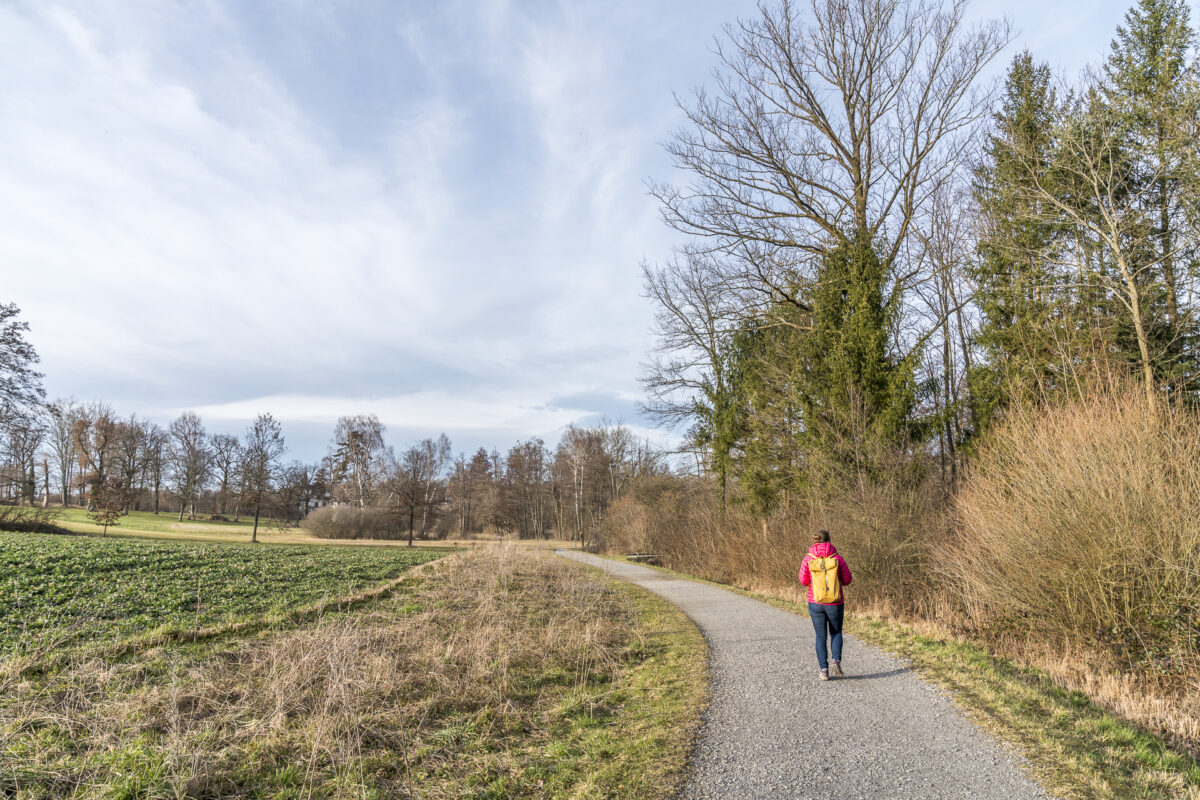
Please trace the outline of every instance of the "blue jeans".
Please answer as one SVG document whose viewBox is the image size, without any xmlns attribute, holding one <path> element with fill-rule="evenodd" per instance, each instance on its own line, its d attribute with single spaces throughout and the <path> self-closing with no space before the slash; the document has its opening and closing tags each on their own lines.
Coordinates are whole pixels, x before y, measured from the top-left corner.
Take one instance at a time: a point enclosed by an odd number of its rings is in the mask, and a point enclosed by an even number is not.
<svg viewBox="0 0 1200 800">
<path fill-rule="evenodd" d="M 814 603 L 808 603 L 809 609 L 815 632 L 815 646 L 817 658 L 820 669 L 828 670 L 827 635 L 830 640 L 833 660 L 840 662 L 842 653 L 843 638 L 842 633 L 844 605 L 825 605 Z"/>
</svg>

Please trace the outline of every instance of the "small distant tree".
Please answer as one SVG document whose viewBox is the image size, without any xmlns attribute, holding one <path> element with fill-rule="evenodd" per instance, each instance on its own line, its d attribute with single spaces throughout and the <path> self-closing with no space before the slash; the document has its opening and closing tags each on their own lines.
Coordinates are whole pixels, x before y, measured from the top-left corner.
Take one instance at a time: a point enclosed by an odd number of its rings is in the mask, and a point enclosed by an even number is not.
<svg viewBox="0 0 1200 800">
<path fill-rule="evenodd" d="M 219 513 L 223 515 L 227 513 L 229 495 L 232 487 L 237 485 L 237 470 L 241 457 L 241 446 L 237 437 L 223 434 L 214 434 L 211 438 L 211 444 L 213 457 L 212 468 L 217 488 L 217 508 Z"/>
<path fill-rule="evenodd" d="M 385 428 L 374 414 L 340 417 L 335 428 L 333 448 L 330 461 L 333 478 L 340 488 L 342 496 L 364 508 L 372 498 L 385 469 L 387 461 L 386 449 L 383 439 Z"/>
<path fill-rule="evenodd" d="M 246 500 L 254 510 L 254 523 L 251 542 L 257 542 L 257 532 L 262 506 L 271 488 L 279 459 L 287 450 L 280 424 L 268 412 L 258 416 L 246 433 L 243 454 L 242 466 Z"/>
<path fill-rule="evenodd" d="M 113 476 L 94 486 L 92 497 L 93 510 L 88 513 L 89 518 L 96 524 L 103 526 L 103 535 L 107 534 L 107 526 L 119 526 L 119 519 L 125 515 L 129 500 L 129 490 L 119 478 Z"/>
<path fill-rule="evenodd" d="M 189 519 L 196 519 L 196 502 L 200 497 L 209 478 L 211 465 L 211 450 L 206 432 L 200 419 L 194 412 L 186 411 L 171 424 L 167 432 L 170 438 L 170 457 L 174 481 L 174 491 L 180 500 L 179 522 L 183 520 L 185 510 L 190 508 Z"/>
<path fill-rule="evenodd" d="M 429 471 L 428 459 L 430 454 L 425 448 L 418 445 L 409 448 L 394 464 L 392 470 L 392 495 L 398 508 L 407 512 L 408 524 L 408 546 L 413 547 L 416 511 L 423 504 L 426 494 L 426 483 L 424 479 Z"/>
</svg>

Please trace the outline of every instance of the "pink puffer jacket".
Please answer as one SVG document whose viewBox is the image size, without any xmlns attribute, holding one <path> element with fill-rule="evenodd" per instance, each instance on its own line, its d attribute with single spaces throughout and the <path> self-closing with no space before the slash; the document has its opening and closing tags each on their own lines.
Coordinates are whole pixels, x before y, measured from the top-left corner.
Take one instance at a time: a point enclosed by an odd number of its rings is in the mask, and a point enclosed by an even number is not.
<svg viewBox="0 0 1200 800">
<path fill-rule="evenodd" d="M 850 570 L 843 558 L 831 543 L 817 543 L 812 545 L 803 560 L 799 575 L 799 582 L 803 585 L 808 587 L 807 598 L 809 603 L 814 603 L 811 575 L 809 569 L 809 563 L 812 558 L 823 558 L 832 556 L 838 561 L 840 582 L 844 586 L 849 585 L 853 579 Z M 844 593 L 837 603 L 825 605 L 844 605 Z"/>
</svg>

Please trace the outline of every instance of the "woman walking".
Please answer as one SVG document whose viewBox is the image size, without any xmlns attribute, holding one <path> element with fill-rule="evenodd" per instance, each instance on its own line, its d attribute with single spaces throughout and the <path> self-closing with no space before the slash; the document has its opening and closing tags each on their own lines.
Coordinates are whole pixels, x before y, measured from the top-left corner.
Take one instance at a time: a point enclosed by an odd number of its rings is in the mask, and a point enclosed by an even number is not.
<svg viewBox="0 0 1200 800">
<path fill-rule="evenodd" d="M 813 536 L 813 543 L 803 560 L 799 574 L 799 582 L 808 588 L 807 599 L 815 634 L 815 646 L 821 680 L 828 680 L 830 667 L 828 648 L 832 649 L 832 667 L 834 675 L 843 676 L 841 665 L 843 639 L 842 635 L 844 604 L 842 587 L 851 583 L 852 575 L 845 561 L 830 542 L 829 531 L 822 530 Z"/>
</svg>

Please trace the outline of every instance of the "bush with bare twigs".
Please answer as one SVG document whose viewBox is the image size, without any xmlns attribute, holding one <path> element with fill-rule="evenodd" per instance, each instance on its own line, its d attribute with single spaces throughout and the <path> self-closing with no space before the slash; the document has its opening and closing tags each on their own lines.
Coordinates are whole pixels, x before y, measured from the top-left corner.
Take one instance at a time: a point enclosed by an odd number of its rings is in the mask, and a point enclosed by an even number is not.
<svg viewBox="0 0 1200 800">
<path fill-rule="evenodd" d="M 407 532 L 402 529 L 400 516 L 392 510 L 375 507 L 360 507 L 348 505 L 329 505 L 314 510 L 307 515 L 301 524 L 303 528 L 319 538 L 330 539 L 400 539 L 407 537 Z"/>
<path fill-rule="evenodd" d="M 979 451 L 971 477 L 956 499 L 961 531 L 944 564 L 972 630 L 1019 652 L 1025 650 L 1052 670 L 1073 670 L 1077 681 L 1115 684 L 1101 692 L 1134 717 L 1200 742 L 1200 517 L 1200 440 L 1195 412 L 1149 401 L 1142 391 L 1117 389 L 1054 408 L 1014 412 Z"/>
<path fill-rule="evenodd" d="M 789 510 L 763 522 L 736 505 L 722 510 L 713 484 L 700 478 L 642 487 L 616 504 L 605 519 L 604 546 L 610 552 L 651 552 L 661 555 L 670 567 L 717 581 L 793 599 L 804 597 L 796 577 L 800 562 L 811 543 L 811 532 L 824 528 L 835 532 L 835 545 L 852 560 L 856 583 L 853 592 L 856 602 L 910 613 L 932 602 L 929 582 L 924 579 L 929 548 L 947 536 L 945 515 L 922 487 L 906 488 L 900 481 L 857 487 L 793 502 Z"/>
</svg>

